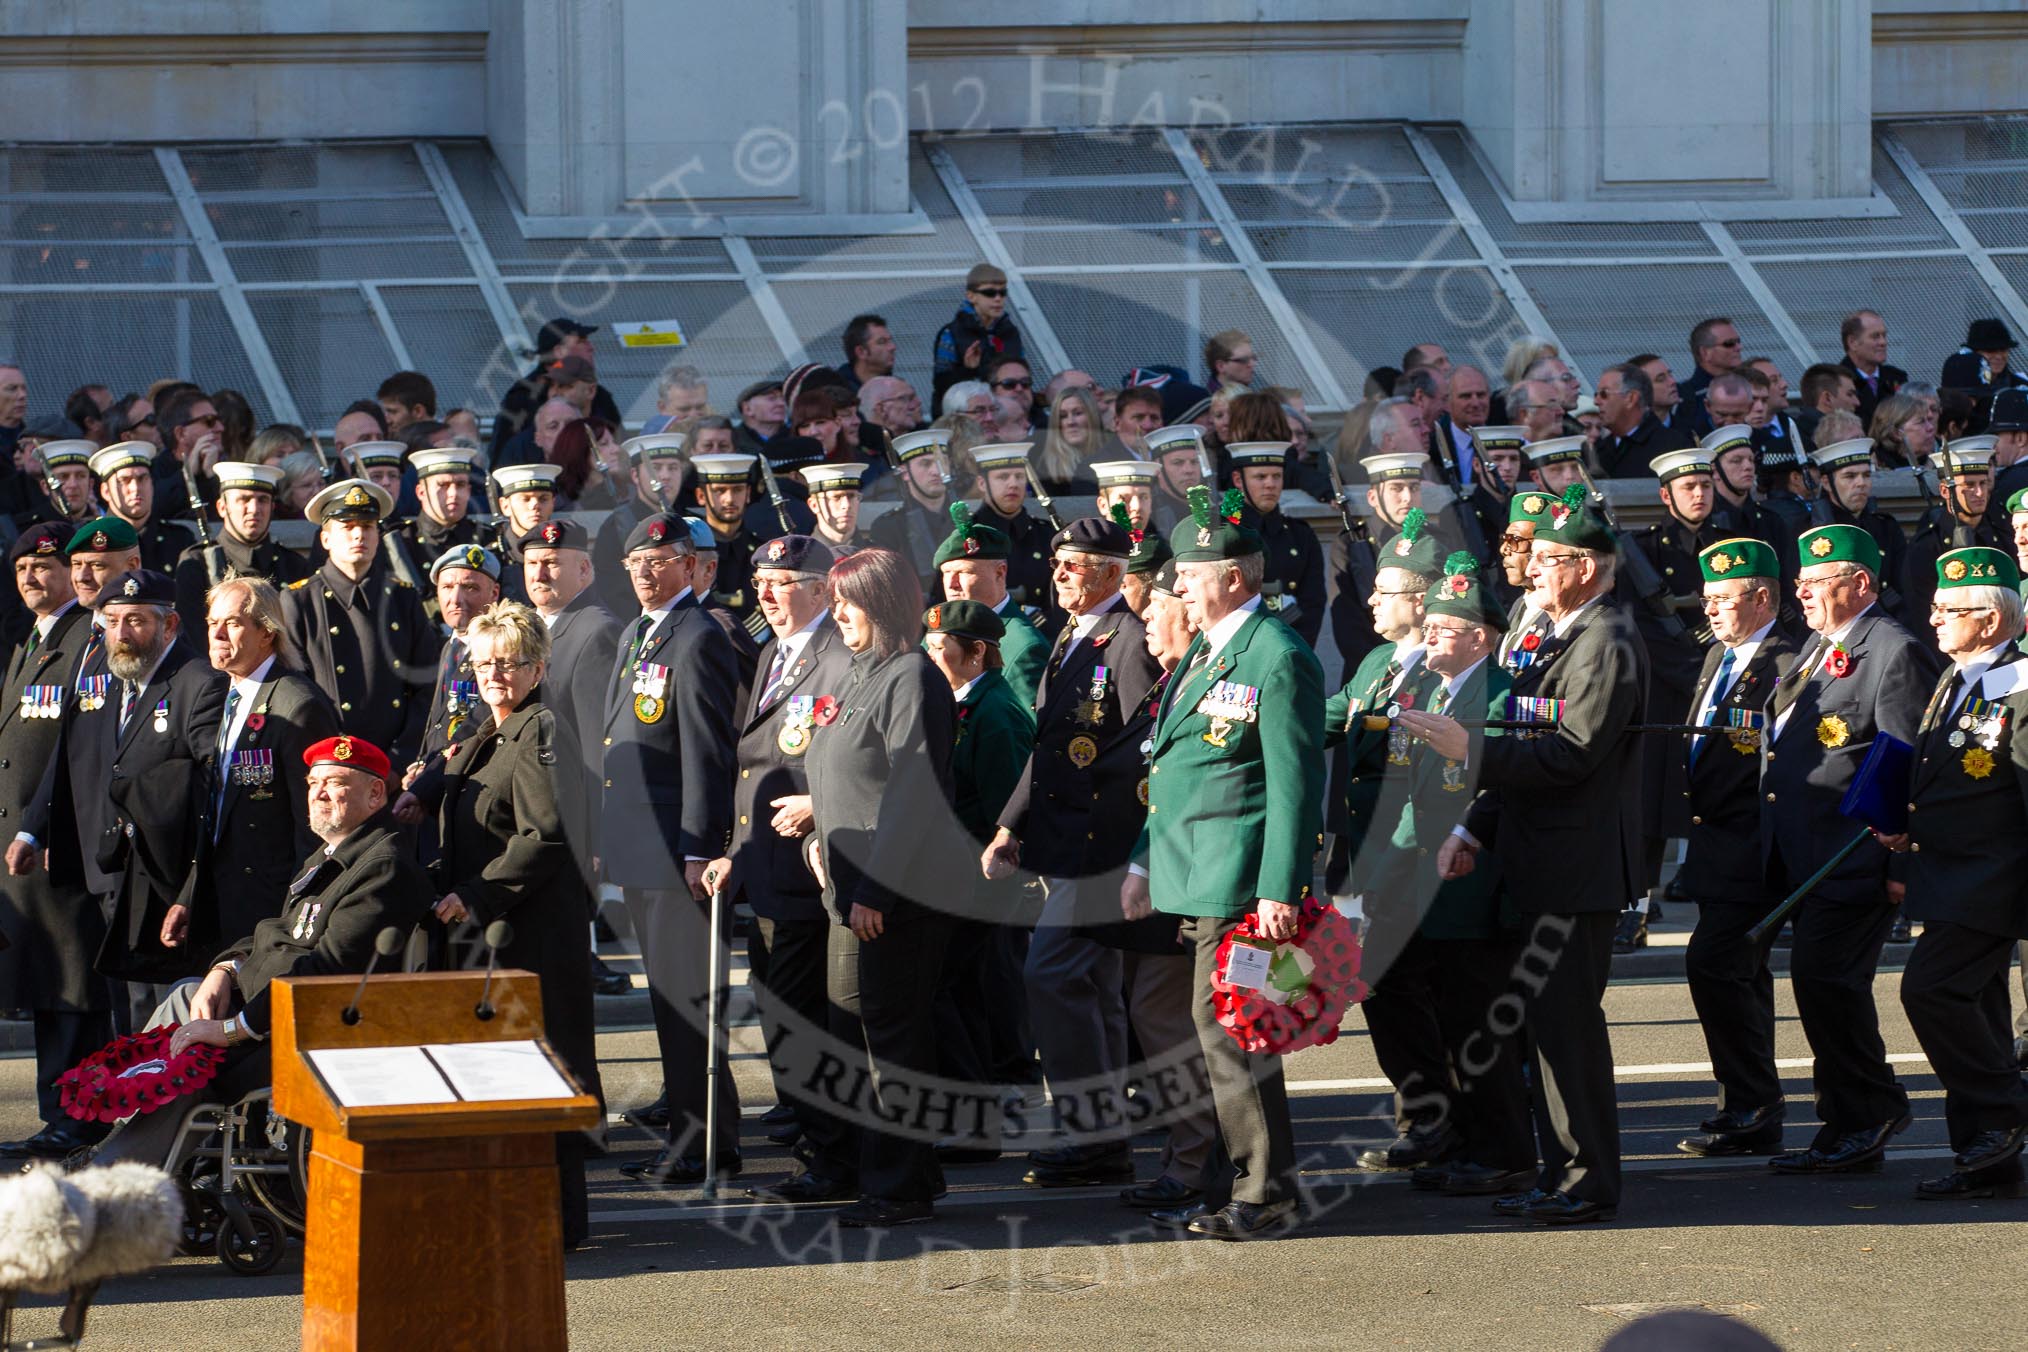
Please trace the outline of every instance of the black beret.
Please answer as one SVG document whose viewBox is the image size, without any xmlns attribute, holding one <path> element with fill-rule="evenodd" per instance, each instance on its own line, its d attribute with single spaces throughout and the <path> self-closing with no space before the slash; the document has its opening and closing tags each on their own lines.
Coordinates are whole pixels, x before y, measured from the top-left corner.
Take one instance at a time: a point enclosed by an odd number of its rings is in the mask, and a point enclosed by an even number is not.
<svg viewBox="0 0 2028 1352">
<path fill-rule="evenodd" d="M 584 527 L 575 521 L 554 518 L 520 534 L 515 541 L 518 548 L 524 550 L 533 547 L 566 549 L 589 553 L 591 549 L 590 539 Z"/>
<path fill-rule="evenodd" d="M 172 608 L 176 601 L 175 585 L 171 576 L 154 570 L 140 569 L 118 575 L 110 580 L 97 595 L 95 609 L 114 604 L 146 604 Z"/>
<path fill-rule="evenodd" d="M 639 522 L 627 536 L 622 554 L 630 554 L 639 550 L 664 546 L 689 546 L 693 543 L 687 521 L 675 514 L 662 512 L 650 515 Z"/>
<path fill-rule="evenodd" d="M 766 569 L 816 576 L 828 574 L 834 562 L 834 553 L 827 544 L 807 535 L 792 534 L 778 537 L 754 548 L 751 565 L 756 571 Z"/>
<path fill-rule="evenodd" d="M 1113 521 L 1098 517 L 1085 517 L 1074 520 L 1051 537 L 1050 547 L 1052 552 L 1065 548 L 1081 552 L 1125 559 L 1132 553 L 1133 543 L 1127 531 Z"/>
<path fill-rule="evenodd" d="M 33 555 L 64 557 L 66 553 L 65 546 L 70 534 L 67 527 L 43 521 L 22 532 L 14 543 L 10 553 L 10 561 Z"/>
<path fill-rule="evenodd" d="M 784 472 L 823 462 L 826 456 L 823 444 L 815 438 L 795 435 L 776 437 L 763 444 L 763 449 L 771 468 L 779 472 Z"/>
</svg>

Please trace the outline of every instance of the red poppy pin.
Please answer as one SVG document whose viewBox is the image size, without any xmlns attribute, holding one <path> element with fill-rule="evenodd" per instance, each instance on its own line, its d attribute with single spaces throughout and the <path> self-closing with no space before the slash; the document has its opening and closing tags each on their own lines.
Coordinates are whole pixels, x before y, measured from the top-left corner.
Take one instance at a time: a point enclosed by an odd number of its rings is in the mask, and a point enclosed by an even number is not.
<svg viewBox="0 0 2028 1352">
<path fill-rule="evenodd" d="M 1520 646 L 1523 651 L 1534 652 L 1540 647 L 1541 639 L 1539 633 L 1531 632 L 1524 635 L 1521 641 Z"/>
<path fill-rule="evenodd" d="M 265 720 L 264 713 L 256 712 L 249 715 L 245 726 L 248 731 L 257 732 L 264 726 Z"/>
<path fill-rule="evenodd" d="M 1850 652 L 1841 645 L 1833 645 L 1824 662 L 1825 669 L 1835 678 L 1843 678 L 1850 675 L 1853 664 Z"/>
<path fill-rule="evenodd" d="M 1112 630 L 1093 636 L 1090 641 L 1093 649 L 1102 649 L 1110 642 L 1113 635 Z"/>
<path fill-rule="evenodd" d="M 812 709 L 812 721 L 817 726 L 829 726 L 836 718 L 838 711 L 838 704 L 836 698 L 829 696 L 819 696 Z"/>
<path fill-rule="evenodd" d="M 1404 691 L 1394 701 L 1398 708 L 1404 710 L 1413 710 L 1415 703 L 1415 696 L 1413 691 Z"/>
<path fill-rule="evenodd" d="M 1462 574 L 1451 576 L 1447 581 L 1448 590 L 1455 596 L 1464 596 L 1470 588 L 1470 578 Z"/>
</svg>

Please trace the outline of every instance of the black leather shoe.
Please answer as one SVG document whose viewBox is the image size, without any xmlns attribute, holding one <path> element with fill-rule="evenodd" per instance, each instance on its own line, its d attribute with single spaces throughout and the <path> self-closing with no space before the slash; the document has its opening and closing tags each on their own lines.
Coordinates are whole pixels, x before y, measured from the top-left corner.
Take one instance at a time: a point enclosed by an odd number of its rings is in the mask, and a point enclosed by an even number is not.
<svg viewBox="0 0 2028 1352">
<path fill-rule="evenodd" d="M 1453 1126 L 1445 1123 L 1436 1126 L 1413 1127 L 1384 1148 L 1373 1148 L 1361 1152 L 1357 1160 L 1363 1168 L 1375 1170 L 1411 1170 L 1419 1166 L 1440 1163 L 1457 1155 L 1464 1145 L 1463 1137 Z"/>
<path fill-rule="evenodd" d="M 795 1107 L 788 1103 L 777 1103 L 761 1114 L 758 1120 L 762 1125 L 771 1127 L 785 1124 L 798 1120 Z"/>
<path fill-rule="evenodd" d="M 998 1160 L 1003 1152 L 997 1145 L 982 1144 L 972 1140 L 951 1140 L 938 1143 L 935 1147 L 936 1160 L 941 1164 L 953 1166 L 966 1166 L 990 1163 Z"/>
<path fill-rule="evenodd" d="M 755 1185 L 746 1190 L 749 1196 L 762 1201 L 790 1203 L 826 1203 L 850 1200 L 857 1195 L 856 1184 L 849 1180 L 837 1179 L 806 1170 L 791 1177 L 772 1183 Z"/>
<path fill-rule="evenodd" d="M 1976 1171 L 1959 1170 L 1939 1178 L 1918 1182 L 1914 1195 L 1920 1200 L 1974 1200 L 1988 1198 L 2018 1199 L 2028 1195 L 2028 1186 L 2021 1166 L 2018 1162 Z"/>
<path fill-rule="evenodd" d="M 1412 1187 L 1426 1191 L 1439 1191 L 1455 1166 L 1450 1163 L 1417 1166 L 1410 1173 L 1410 1182 Z"/>
<path fill-rule="evenodd" d="M 1783 1132 L 1784 1105 L 1776 1104 L 1746 1111 L 1727 1110 L 1701 1123 L 1705 1134 L 1681 1139 L 1676 1147 L 1679 1152 L 1698 1157 L 1729 1157 L 1772 1154 L 1780 1150 Z"/>
<path fill-rule="evenodd" d="M 1211 1208 L 1200 1199 L 1177 1207 L 1150 1210 L 1147 1215 L 1152 1223 L 1185 1231 L 1197 1220 L 1211 1214 Z"/>
<path fill-rule="evenodd" d="M 1148 1183 L 1135 1185 L 1122 1191 L 1119 1195 L 1120 1202 L 1129 1208 L 1151 1211 L 1165 1211 L 1181 1208 L 1201 1199 L 1203 1191 L 1171 1176 L 1164 1175 Z"/>
<path fill-rule="evenodd" d="M 1877 1171 L 1881 1167 L 1887 1146 L 1891 1139 L 1911 1125 L 1912 1117 L 1904 1113 L 1899 1119 L 1848 1133 L 1836 1139 L 1828 1149 L 1812 1148 L 1803 1152 L 1777 1155 L 1768 1161 L 1770 1169 L 1783 1174 L 1823 1174 Z"/>
<path fill-rule="evenodd" d="M 1236 1241 L 1280 1236 L 1294 1230 L 1296 1206 L 1292 1200 L 1260 1205 L 1234 1200 L 1220 1209 L 1198 1217 L 1186 1225 L 1189 1233 L 1227 1241 Z"/>
<path fill-rule="evenodd" d="M 2010 1129 L 1995 1129 L 1979 1133 L 1955 1159 L 1957 1169 L 1964 1172 L 1985 1171 L 2004 1164 L 2022 1153 L 2024 1143 L 2028 1143 L 2028 1127 L 2018 1126 Z"/>
<path fill-rule="evenodd" d="M 46 1126 L 33 1135 L 25 1139 L 0 1143 L 0 1158 L 61 1160 L 76 1151 L 90 1147 L 95 1141 L 72 1124 L 59 1123 Z"/>
<path fill-rule="evenodd" d="M 1072 1166 L 1094 1153 L 1093 1148 L 1067 1144 L 1039 1148 L 1030 1152 L 1027 1158 L 1031 1165 L 1055 1168 Z"/>
<path fill-rule="evenodd" d="M 1448 1166 L 1438 1190 L 1447 1196 L 1491 1196 L 1507 1194 L 1518 1188 L 1526 1188 L 1537 1175 L 1533 1167 L 1506 1170 L 1462 1160 Z"/>
<path fill-rule="evenodd" d="M 2028 1036 L 2016 1037 L 2014 1044 L 2014 1053 L 2018 1069 L 2028 1073 Z"/>
<path fill-rule="evenodd" d="M 1499 1197 L 1492 1204 L 1493 1211 L 1499 1215 L 1511 1217 L 1524 1216 L 1529 1206 L 1552 1195 L 1537 1187 L 1526 1191 Z"/>
<path fill-rule="evenodd" d="M 635 1161 L 620 1166 L 619 1172 L 625 1176 L 660 1186 L 681 1186 L 702 1182 L 707 1174 L 702 1156 L 693 1155 L 675 1156 L 666 1147 L 644 1161 Z M 720 1179 L 735 1177 L 742 1172 L 743 1164 L 739 1154 L 721 1156 L 716 1172 Z"/>
<path fill-rule="evenodd" d="M 1094 1148 L 1077 1148 L 1073 1154 L 1059 1157 L 1062 1163 L 1037 1161 L 1023 1176 L 1023 1182 L 1042 1187 L 1064 1187 L 1127 1183 L 1134 1182 L 1134 1169 L 1129 1151 L 1123 1146 Z M 1035 1152 L 1040 1155 L 1055 1152 Z"/>
<path fill-rule="evenodd" d="M 1621 913 L 1613 940 L 1613 953 L 1618 954 L 1628 954 L 1647 946 L 1649 937 L 1648 928 L 1649 915 L 1631 908 Z"/>
<path fill-rule="evenodd" d="M 598 995 L 613 996 L 627 994 L 633 990 L 632 979 L 625 973 L 617 971 L 606 964 L 596 953 L 590 958 L 594 992 Z"/>
<path fill-rule="evenodd" d="M 623 1120 L 638 1127 L 653 1130 L 665 1129 L 670 1122 L 666 1091 L 651 1103 L 627 1110 L 623 1114 Z"/>
<path fill-rule="evenodd" d="M 1532 1222 L 1549 1225 L 1572 1224 L 1597 1221 L 1609 1221 L 1616 1218 L 1616 1207 L 1596 1202 L 1582 1201 L 1556 1190 L 1543 1195 L 1525 1205 L 1520 1213 L 1523 1218 Z"/>
<path fill-rule="evenodd" d="M 852 1228 L 885 1228 L 929 1221 L 934 1215 L 932 1206 L 926 1202 L 901 1202 L 865 1196 L 838 1213 L 838 1224 Z"/>
<path fill-rule="evenodd" d="M 1699 1127 L 1703 1132 L 1718 1134 L 1743 1134 L 1764 1128 L 1771 1122 L 1779 1122 L 1785 1118 L 1785 1103 L 1776 1103 L 1747 1110 L 1731 1109 L 1724 1110 L 1701 1122 Z"/>
<path fill-rule="evenodd" d="M 1911 923 L 1905 915 L 1897 914 L 1890 926 L 1886 942 L 1897 943 L 1906 943 L 1911 942 L 1913 937 Z"/>
</svg>

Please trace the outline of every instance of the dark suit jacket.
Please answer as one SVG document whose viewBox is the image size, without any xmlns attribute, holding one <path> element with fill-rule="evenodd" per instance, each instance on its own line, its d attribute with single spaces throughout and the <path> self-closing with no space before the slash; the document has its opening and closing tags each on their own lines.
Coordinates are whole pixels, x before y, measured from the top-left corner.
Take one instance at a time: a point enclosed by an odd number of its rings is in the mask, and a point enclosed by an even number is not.
<svg viewBox="0 0 2028 1352">
<path fill-rule="evenodd" d="M 396 578 L 381 559 L 356 587 L 364 592 L 364 612 L 342 604 L 355 586 L 328 562 L 318 574 L 288 587 L 282 593 L 285 621 L 316 683 L 336 706 L 342 728 L 386 751 L 395 767 L 405 766 L 416 758 L 427 718 L 434 672 L 443 642 L 441 630 L 425 613 L 420 592 Z"/>
<path fill-rule="evenodd" d="M 1683 737 L 1682 753 L 1688 766 L 1684 794 L 1689 816 L 1686 854 L 1676 883 L 1697 902 L 1757 904 L 1764 889 L 1762 860 L 1758 845 L 1760 750 L 1758 733 L 1735 742 L 1730 736 Z M 1792 669 L 1801 645 L 1776 623 L 1743 670 L 1736 671 L 1714 722 L 1724 724 L 1726 710 L 1762 711 L 1773 688 Z M 1696 718 L 1727 649 L 1716 644 L 1709 650 L 1693 689 L 1687 717 Z"/>
<path fill-rule="evenodd" d="M 822 890 L 802 859 L 802 839 L 782 837 L 771 828 L 774 798 L 809 793 L 806 759 L 815 728 L 802 728 L 795 750 L 782 749 L 791 698 L 838 700 L 851 670 L 853 655 L 828 616 L 821 621 L 764 705 L 766 672 L 775 660 L 776 639 L 761 650 L 761 674 L 742 710 L 736 753 L 739 774 L 733 786 L 733 827 L 728 855 L 732 862 L 731 892 L 742 892 L 756 914 L 777 920 L 823 919 Z"/>
<path fill-rule="evenodd" d="M 598 853 L 607 881 L 623 887 L 663 889 L 680 887 L 686 856 L 709 860 L 721 856 L 729 837 L 737 670 L 731 643 L 692 594 L 684 597 L 658 624 L 640 654 L 630 652 L 637 616 L 623 622 L 605 702 Z M 633 687 L 642 664 L 667 668 L 666 686 L 651 696 L 638 696 Z M 644 698 L 661 701 L 653 719 L 643 718 Z"/>
<path fill-rule="evenodd" d="M 34 790 L 24 802 L 20 829 L 35 838 L 47 851 L 51 881 L 60 886 L 82 886 L 96 897 L 111 895 L 119 879 L 97 866 L 97 846 L 109 808 L 107 787 L 113 729 L 118 717 L 117 693 L 107 672 L 102 634 L 88 623 L 78 629 L 78 653 L 66 662 L 68 690 L 57 723 L 58 747 L 45 766 Z M 103 680 L 107 697 L 95 710 L 84 707 L 84 692 Z"/>
<path fill-rule="evenodd" d="M 300 865 L 283 901 L 280 917 L 262 920 L 250 935 L 222 954 L 218 961 L 241 960 L 234 982 L 250 1028 L 263 1035 L 270 1031 L 270 985 L 275 978 L 363 973 L 374 954 L 377 935 L 389 925 L 407 932 L 425 916 L 435 894 L 391 815 L 385 809 L 361 824 L 327 855 L 322 844 Z"/>
<path fill-rule="evenodd" d="M 60 884 L 41 868 L 24 877 L 0 876 L 0 915 L 17 973 L 12 1000 L 16 1007 L 43 1010 L 97 1010 L 106 1007 L 105 983 L 91 969 L 103 936 L 103 917 L 78 876 Z M 90 627 L 92 613 L 75 604 L 55 621 L 48 637 L 32 654 L 17 648 L 0 691 L 0 837 L 10 838 L 20 826 L 46 771 L 59 757 L 60 717 L 24 717 L 26 692 L 35 687 L 41 707 L 66 710 L 76 699 L 71 677 Z"/>
<path fill-rule="evenodd" d="M 1644 413 L 1641 421 L 1623 437 L 1607 431 L 1601 433 L 1596 448 L 1600 468 L 1605 478 L 1655 478 L 1649 463 L 1653 458 L 1669 451 L 1685 449 L 1694 443 L 1684 428 L 1664 427 L 1651 409 Z"/>
<path fill-rule="evenodd" d="M 1764 861 L 1779 858 L 1791 885 L 1809 876 L 1861 828 L 1837 810 L 1876 734 L 1885 732 L 1911 745 L 1936 675 L 1938 658 L 1876 606 L 1858 619 L 1845 643 L 1850 656 L 1850 674 L 1835 678 L 1815 656 L 1826 646 L 1819 637 L 1806 644 L 1788 678 L 1773 688 L 1768 705 L 1770 728 L 1761 776 L 1760 844 Z M 1875 841 L 1867 840 L 1811 894 L 1833 903 L 1878 904 L 1888 875 L 1888 853 Z"/>
<path fill-rule="evenodd" d="M 1052 676 L 1046 668 L 1037 696 L 1034 752 L 997 820 L 1019 840 L 1022 868 L 1055 880 L 1096 877 L 1124 867 L 1133 853 L 1146 812 L 1139 790 L 1147 762 L 1141 748 L 1152 722 L 1147 698 L 1161 670 L 1146 648 L 1146 628 L 1121 599 L 1101 614 Z M 1108 670 L 1095 719 L 1090 709 L 1097 668 Z M 1066 622 L 1051 659 L 1062 650 L 1075 626 Z M 1073 750 L 1092 757 L 1081 768 L 1073 758 Z M 1096 920 L 1118 919 L 1116 904 Z"/>
<path fill-rule="evenodd" d="M 1513 695 L 1566 700 L 1555 732 L 1486 739 L 1479 783 L 1486 788 L 1466 818 L 1466 829 L 1496 850 L 1515 906 L 1523 915 L 1620 911 L 1640 889 L 1643 869 L 1640 745 L 1626 725 L 1642 720 L 1646 706 L 1648 657 L 1632 617 L 1609 595 L 1581 610 L 1565 635 L 1544 638 L 1532 664 L 1513 674 Z"/>
<path fill-rule="evenodd" d="M 259 921 L 276 914 L 299 862 L 320 846 L 308 823 L 306 749 L 338 732 L 337 716 L 324 695 L 306 675 L 276 665 L 259 688 L 239 737 L 223 759 L 209 761 L 202 807 L 204 819 L 185 900 L 193 906 L 192 941 L 201 951 L 216 947 L 230 936 L 251 933 Z M 265 753 L 273 778 L 265 783 L 238 782 L 247 776 L 234 773 L 234 761 L 251 753 Z M 221 716 L 230 685 L 221 692 Z"/>
<path fill-rule="evenodd" d="M 557 615 L 549 628 L 551 651 L 541 696 L 542 702 L 570 726 L 583 763 L 588 802 L 596 801 L 601 757 L 595 753 L 601 748 L 608 693 L 617 656 L 620 621 L 603 605 L 595 585 L 586 589 Z"/>
<path fill-rule="evenodd" d="M 1991 748 L 1975 732 L 1960 748 L 1949 745 L 1950 733 L 1962 730 L 1942 704 L 1954 682 L 1954 669 L 1941 676 L 1915 743 L 1916 763 L 1912 778 L 1909 834 L 1914 848 L 1907 858 L 1907 912 L 1912 918 L 1948 922 L 2005 938 L 2028 939 L 2028 739 L 2021 736 L 2022 721 L 2028 718 L 2028 661 L 2010 647 L 1968 695 L 1995 702 L 1999 723 Z"/>
</svg>

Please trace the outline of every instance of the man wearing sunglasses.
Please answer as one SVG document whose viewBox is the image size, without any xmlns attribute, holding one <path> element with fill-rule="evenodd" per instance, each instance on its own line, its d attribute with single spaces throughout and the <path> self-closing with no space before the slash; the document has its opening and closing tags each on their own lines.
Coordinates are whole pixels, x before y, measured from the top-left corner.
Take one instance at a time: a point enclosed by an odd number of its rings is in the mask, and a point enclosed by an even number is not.
<svg viewBox="0 0 2028 1352">
<path fill-rule="evenodd" d="M 931 405 L 940 408 L 945 390 L 960 381 L 980 379 L 995 359 L 1023 355 L 1021 334 L 1007 314 L 1007 281 L 1005 273 L 991 264 L 980 263 L 966 275 L 964 301 L 952 320 L 937 332 L 933 347 L 933 384 Z"/>
<path fill-rule="evenodd" d="M 1685 429 L 1699 438 L 1712 430 L 1712 415 L 1703 408 L 1706 390 L 1715 378 L 1738 369 L 1743 357 L 1742 339 L 1733 321 L 1721 316 L 1704 319 L 1692 328 L 1688 342 L 1696 369 L 1691 376 L 1680 383 L 1680 394 L 1691 416 L 1691 424 Z"/>
<path fill-rule="evenodd" d="M 198 491 L 208 497 L 216 496 L 216 486 L 210 473 L 222 450 L 222 422 L 210 398 L 198 390 L 169 397 L 158 411 L 157 418 L 163 449 L 154 462 L 156 516 L 165 519 L 193 516 L 195 511 L 185 479 L 185 465 L 197 482 Z"/>
</svg>

